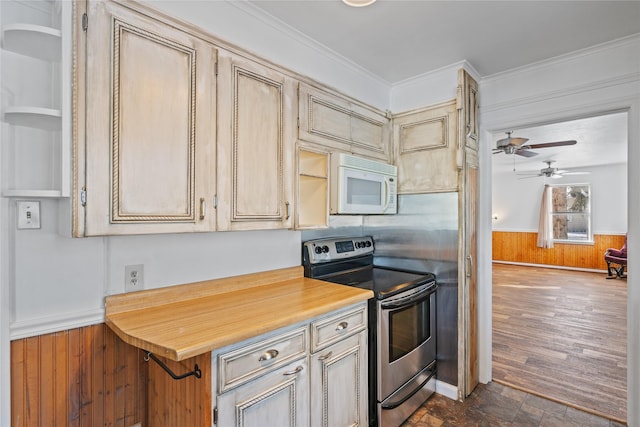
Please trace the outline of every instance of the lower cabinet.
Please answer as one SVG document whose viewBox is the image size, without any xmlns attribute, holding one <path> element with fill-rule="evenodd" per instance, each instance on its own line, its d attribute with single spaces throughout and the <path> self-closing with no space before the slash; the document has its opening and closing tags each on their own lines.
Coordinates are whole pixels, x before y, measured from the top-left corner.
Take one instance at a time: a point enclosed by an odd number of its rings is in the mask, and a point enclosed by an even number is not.
<svg viewBox="0 0 640 427">
<path fill-rule="evenodd" d="M 307 371 L 307 360 L 304 358 L 284 366 L 242 386 L 223 394 L 218 397 L 217 412 L 217 426 L 279 426 L 283 427 L 303 426 L 308 424 L 308 401 L 309 378 Z"/>
<path fill-rule="evenodd" d="M 219 427 L 284 426 L 320 426 L 331 427 L 368 425 L 367 309 L 363 303 L 290 327 L 241 343 L 235 344 L 212 354 L 214 424 Z"/>
<path fill-rule="evenodd" d="M 311 388 L 311 412 L 310 425 L 314 427 L 353 426 L 367 426 L 367 402 L 368 384 L 366 375 L 367 369 L 367 334 L 365 330 L 312 355 L 310 364 Z"/>
</svg>

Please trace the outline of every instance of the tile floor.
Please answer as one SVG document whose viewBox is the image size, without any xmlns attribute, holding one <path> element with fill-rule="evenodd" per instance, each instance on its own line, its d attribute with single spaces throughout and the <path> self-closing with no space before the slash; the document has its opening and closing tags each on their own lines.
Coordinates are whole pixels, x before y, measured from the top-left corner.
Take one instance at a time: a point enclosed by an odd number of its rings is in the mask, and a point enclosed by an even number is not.
<svg viewBox="0 0 640 427">
<path fill-rule="evenodd" d="M 625 425 L 603 418 L 493 382 L 485 385 L 481 383 L 463 403 L 435 394 L 406 421 L 401 427 L 483 427 L 487 426 L 540 427 L 621 427 Z"/>
</svg>

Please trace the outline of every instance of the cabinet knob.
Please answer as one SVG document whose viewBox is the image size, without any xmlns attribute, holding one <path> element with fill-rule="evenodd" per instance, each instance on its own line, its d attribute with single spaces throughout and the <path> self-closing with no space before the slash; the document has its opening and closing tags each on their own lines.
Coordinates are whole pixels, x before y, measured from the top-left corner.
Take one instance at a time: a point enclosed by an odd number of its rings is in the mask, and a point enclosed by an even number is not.
<svg viewBox="0 0 640 427">
<path fill-rule="evenodd" d="M 338 331 L 344 330 L 347 329 L 348 325 L 348 322 L 344 321 L 338 324 L 335 330 Z"/>
<path fill-rule="evenodd" d="M 259 361 L 265 361 L 270 360 L 278 356 L 279 352 L 275 349 L 272 349 L 267 351 L 260 356 Z"/>
</svg>

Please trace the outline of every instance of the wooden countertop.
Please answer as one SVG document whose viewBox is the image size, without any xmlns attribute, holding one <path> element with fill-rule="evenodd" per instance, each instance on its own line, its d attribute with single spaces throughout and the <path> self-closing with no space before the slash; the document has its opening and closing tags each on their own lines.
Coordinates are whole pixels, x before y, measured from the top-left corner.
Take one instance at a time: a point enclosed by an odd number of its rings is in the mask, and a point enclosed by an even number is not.
<svg viewBox="0 0 640 427">
<path fill-rule="evenodd" d="M 195 356 L 357 303 L 374 297 L 371 291 L 303 277 L 303 268 L 299 266 L 283 269 L 169 287 L 110 296 L 106 297 L 106 324 L 125 342 L 153 353 L 177 361 Z"/>
</svg>

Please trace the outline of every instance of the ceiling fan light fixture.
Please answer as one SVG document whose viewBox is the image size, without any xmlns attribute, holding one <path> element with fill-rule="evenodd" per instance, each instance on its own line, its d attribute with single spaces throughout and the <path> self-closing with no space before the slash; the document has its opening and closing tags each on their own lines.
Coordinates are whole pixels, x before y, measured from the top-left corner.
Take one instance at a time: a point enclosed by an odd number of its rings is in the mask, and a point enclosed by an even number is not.
<svg viewBox="0 0 640 427">
<path fill-rule="evenodd" d="M 368 6 L 374 3 L 377 0 L 341 0 L 347 5 L 353 7 L 363 7 Z"/>
</svg>

